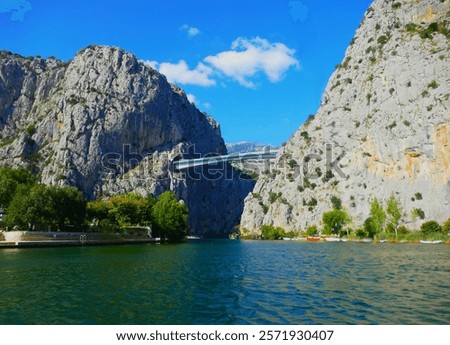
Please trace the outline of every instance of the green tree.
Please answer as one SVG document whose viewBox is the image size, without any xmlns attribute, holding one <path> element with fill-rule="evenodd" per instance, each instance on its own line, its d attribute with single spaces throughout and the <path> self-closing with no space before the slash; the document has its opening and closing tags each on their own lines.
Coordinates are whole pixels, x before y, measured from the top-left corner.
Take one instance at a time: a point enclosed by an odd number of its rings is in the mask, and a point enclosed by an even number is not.
<svg viewBox="0 0 450 345">
<path fill-rule="evenodd" d="M 17 225 L 26 228 L 39 230 L 58 229 L 62 229 L 70 228 L 73 230 L 79 230 L 83 223 L 86 212 L 86 202 L 81 193 L 73 187 L 50 187 L 40 184 L 36 184 L 30 189 L 25 185 L 20 185 L 11 202 L 5 219 L 5 225 L 13 226 Z"/>
<path fill-rule="evenodd" d="M 442 229 L 445 234 L 450 233 L 450 218 L 448 218 L 446 222 L 443 225 Z"/>
<path fill-rule="evenodd" d="M 394 195 L 391 195 L 387 202 L 387 206 L 386 211 L 388 218 L 388 226 L 394 230 L 395 234 L 396 238 L 398 234 L 398 230 L 399 222 L 400 220 L 402 215 L 400 207 L 398 202 Z"/>
<path fill-rule="evenodd" d="M 16 169 L 4 166 L 0 166 L 0 208 L 8 208 L 9 205 L 15 194 L 18 187 L 22 185 L 28 186 L 29 188 L 36 183 L 35 177 L 28 171 L 22 168 L 18 168 Z"/>
<path fill-rule="evenodd" d="M 345 224 L 349 223 L 352 220 L 345 210 L 334 210 L 326 212 L 322 215 L 322 220 L 324 224 L 324 233 L 329 234 L 333 233 L 338 234 Z"/>
<path fill-rule="evenodd" d="M 316 225 L 312 225 L 308 227 L 307 227 L 306 231 L 306 235 L 309 236 L 313 236 L 318 234 L 318 227 Z"/>
<path fill-rule="evenodd" d="M 110 204 L 106 201 L 102 199 L 96 199 L 98 200 L 91 201 L 87 203 L 86 214 L 86 219 L 88 222 L 96 224 L 102 220 L 105 219 L 109 218 L 109 216 Z"/>
<path fill-rule="evenodd" d="M 113 215 L 120 226 L 139 225 L 147 225 L 151 223 L 151 210 L 154 204 L 154 199 L 151 197 L 145 198 L 136 193 L 130 193 L 117 196 L 111 197 L 109 201 L 111 205 L 109 212 Z"/>
<path fill-rule="evenodd" d="M 56 222 L 59 229 L 76 228 L 74 229 L 80 231 L 84 222 L 86 214 L 86 208 L 87 202 L 80 191 L 73 187 L 56 187 L 48 187 L 51 199 L 49 202 L 53 205 L 56 217 Z"/>
<path fill-rule="evenodd" d="M 261 234 L 264 240 L 278 240 L 285 236 L 285 230 L 280 227 L 275 227 L 271 225 L 263 225 L 261 228 Z"/>
<path fill-rule="evenodd" d="M 381 204 L 379 203 L 377 198 L 375 198 L 371 204 L 370 213 L 371 217 L 371 221 L 373 228 L 374 234 L 380 233 L 383 229 L 386 218 L 386 214 Z"/>
<path fill-rule="evenodd" d="M 441 225 L 435 221 L 427 221 L 421 225 L 421 232 L 425 234 L 428 234 L 439 233 L 443 232 L 443 229 Z"/>
<path fill-rule="evenodd" d="M 168 191 L 160 195 L 152 209 L 152 214 L 156 230 L 159 231 L 161 238 L 167 237 L 170 240 L 179 240 L 183 238 L 187 232 L 188 227 L 187 224 L 188 209 L 184 204 L 177 201 L 174 192 Z"/>
<path fill-rule="evenodd" d="M 369 237 L 371 238 L 375 237 L 374 236 L 377 232 L 376 227 L 374 224 L 373 218 L 372 217 L 368 217 L 364 222 L 363 227 L 361 234 L 364 233 L 364 235 Z"/>
<path fill-rule="evenodd" d="M 108 232 L 107 228 L 108 224 L 112 225 L 110 231 L 116 232 L 119 227 L 123 227 L 135 225 L 145 225 L 147 226 L 152 224 L 152 208 L 156 202 L 152 195 L 146 198 L 136 193 L 129 193 L 127 194 L 117 195 L 113 196 L 107 200 L 101 199 L 89 202 L 87 206 L 87 220 L 91 226 L 98 227 L 102 225 L 100 230 Z"/>
</svg>

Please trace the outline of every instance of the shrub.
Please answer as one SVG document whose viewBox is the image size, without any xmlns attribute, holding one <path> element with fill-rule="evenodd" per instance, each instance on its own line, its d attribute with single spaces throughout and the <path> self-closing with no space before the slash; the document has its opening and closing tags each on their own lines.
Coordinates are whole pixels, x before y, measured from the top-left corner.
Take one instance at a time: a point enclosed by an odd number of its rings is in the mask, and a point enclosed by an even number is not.
<svg viewBox="0 0 450 345">
<path fill-rule="evenodd" d="M 271 225 L 263 225 L 261 228 L 261 234 L 264 240 L 276 240 L 281 239 L 284 235 L 285 237 L 285 230 L 280 227 L 275 227 Z"/>
<path fill-rule="evenodd" d="M 325 176 L 322 179 L 323 182 L 326 183 L 334 177 L 334 175 L 331 170 L 326 170 Z"/>
<path fill-rule="evenodd" d="M 316 198 L 315 200 L 314 196 L 313 198 L 311 198 L 309 202 L 306 204 L 309 206 L 317 206 L 318 202 Z"/>
<path fill-rule="evenodd" d="M 428 84 L 429 89 L 430 88 L 435 89 L 440 85 L 435 81 L 437 80 L 434 80 Z"/>
<path fill-rule="evenodd" d="M 415 208 L 412 210 L 412 214 L 413 218 L 418 218 L 423 219 L 425 218 L 425 214 L 423 210 L 419 208 Z"/>
<path fill-rule="evenodd" d="M 403 225 L 399 227 L 398 230 L 398 234 L 400 235 L 404 235 L 410 233 L 410 231 Z"/>
<path fill-rule="evenodd" d="M 441 225 L 435 221 L 430 221 L 423 223 L 421 226 L 421 232 L 425 234 L 439 233 L 442 232 L 443 229 Z"/>
<path fill-rule="evenodd" d="M 324 231 L 327 233 L 333 233 L 338 234 L 345 224 L 349 223 L 351 219 L 350 218 L 348 214 L 343 210 L 333 210 L 331 211 L 325 212 L 322 216 L 322 220 L 324 224 Z"/>
<path fill-rule="evenodd" d="M 307 144 L 311 141 L 311 137 L 309 137 L 309 135 L 307 131 L 303 131 L 299 134 L 303 137 Z"/>
<path fill-rule="evenodd" d="M 312 225 L 308 227 L 307 227 L 306 231 L 306 235 L 311 236 L 316 235 L 318 233 L 318 229 L 316 225 Z"/>
<path fill-rule="evenodd" d="M 298 165 L 297 161 L 293 159 L 291 159 L 290 161 L 289 159 L 288 165 L 291 169 Z"/>
<path fill-rule="evenodd" d="M 413 23 L 407 23 L 405 27 L 408 32 L 412 32 L 411 33 L 416 31 L 417 27 L 417 25 Z"/>
<path fill-rule="evenodd" d="M 331 201 L 333 208 L 333 209 L 338 210 L 342 209 L 342 203 L 341 199 L 335 196 L 331 196 Z"/>
<path fill-rule="evenodd" d="M 31 124 L 32 125 L 29 125 L 26 129 L 27 134 L 30 136 L 32 136 L 34 133 L 35 135 L 36 129 L 35 125 Z"/>
<path fill-rule="evenodd" d="M 366 219 L 363 226 L 364 226 L 364 232 L 367 236 L 372 238 L 377 232 L 376 226 L 374 224 L 372 217 L 370 217 Z"/>
<path fill-rule="evenodd" d="M 398 125 L 396 123 L 395 121 L 389 125 L 388 128 L 391 130 Z"/>
<path fill-rule="evenodd" d="M 357 229 L 355 233 L 356 237 L 361 238 L 363 238 L 367 236 L 367 234 L 365 230 L 360 228 L 361 229 Z"/>
<path fill-rule="evenodd" d="M 389 37 L 383 35 L 383 36 L 378 37 L 377 42 L 378 44 L 383 45 L 388 42 L 389 38 Z"/>
<path fill-rule="evenodd" d="M 423 198 L 421 193 L 417 192 L 416 194 L 415 192 L 415 199 L 418 200 L 422 200 Z"/>
<path fill-rule="evenodd" d="M 442 229 L 444 233 L 450 233 L 450 218 L 448 219 L 447 220 L 444 224 L 443 223 Z"/>
<path fill-rule="evenodd" d="M 264 214 L 267 214 L 269 208 L 261 201 L 260 200 L 259 204 L 261 207 Z"/>
<path fill-rule="evenodd" d="M 316 114 L 310 114 L 305 122 L 305 126 L 309 125 L 310 122 L 314 119 L 315 115 Z"/>
<path fill-rule="evenodd" d="M 438 23 L 434 22 L 430 24 L 428 24 L 430 25 L 426 28 L 420 31 L 420 37 L 424 39 L 428 39 L 432 38 L 432 34 L 435 32 L 439 31 L 439 27 Z"/>
<path fill-rule="evenodd" d="M 279 193 L 270 192 L 269 195 L 269 202 L 272 204 L 273 203 L 282 195 L 280 191 Z"/>
</svg>

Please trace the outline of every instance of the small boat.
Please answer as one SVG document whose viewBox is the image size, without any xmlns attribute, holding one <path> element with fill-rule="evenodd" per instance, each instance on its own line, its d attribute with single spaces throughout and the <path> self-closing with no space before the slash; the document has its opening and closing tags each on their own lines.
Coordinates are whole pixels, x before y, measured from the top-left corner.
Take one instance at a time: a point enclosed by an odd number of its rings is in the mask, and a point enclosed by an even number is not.
<svg viewBox="0 0 450 345">
<path fill-rule="evenodd" d="M 433 241 L 425 240 L 420 240 L 420 243 L 423 244 L 440 244 L 444 241 L 440 240 L 431 240 Z"/>
<path fill-rule="evenodd" d="M 341 240 L 340 238 L 336 237 L 327 237 L 326 236 L 325 241 L 330 242 L 340 242 Z"/>
<path fill-rule="evenodd" d="M 201 236 L 189 235 L 184 238 L 187 240 L 201 240 L 202 238 Z"/>
<path fill-rule="evenodd" d="M 385 239 L 378 241 L 381 243 L 386 243 L 389 241 Z"/>
<path fill-rule="evenodd" d="M 318 242 L 322 239 L 320 237 L 312 236 L 307 236 L 307 241 L 310 242 Z"/>
<path fill-rule="evenodd" d="M 283 237 L 283 240 L 286 241 L 292 241 L 293 239 L 294 238 L 287 237 Z"/>
</svg>

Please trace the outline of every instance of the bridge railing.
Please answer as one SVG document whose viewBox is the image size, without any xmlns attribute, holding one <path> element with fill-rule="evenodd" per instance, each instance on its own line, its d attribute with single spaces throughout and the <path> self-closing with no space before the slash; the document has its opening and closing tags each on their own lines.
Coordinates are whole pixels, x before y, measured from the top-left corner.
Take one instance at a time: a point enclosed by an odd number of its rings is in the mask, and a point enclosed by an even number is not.
<svg viewBox="0 0 450 345">
<path fill-rule="evenodd" d="M 173 162 L 173 168 L 176 170 L 181 170 L 203 165 L 214 164 L 220 164 L 224 162 L 238 161 L 253 160 L 260 160 L 271 159 L 275 158 L 278 152 L 277 150 L 271 150 L 267 151 L 258 152 L 240 153 L 235 153 L 227 155 L 208 157 L 192 159 L 184 159 L 178 160 Z"/>
</svg>

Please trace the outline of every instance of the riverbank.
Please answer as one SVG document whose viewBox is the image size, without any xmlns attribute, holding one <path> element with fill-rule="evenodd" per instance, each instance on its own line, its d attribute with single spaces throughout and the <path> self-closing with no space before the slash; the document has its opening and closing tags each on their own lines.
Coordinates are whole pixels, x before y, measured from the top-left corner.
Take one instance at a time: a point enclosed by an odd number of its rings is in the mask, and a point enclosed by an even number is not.
<svg viewBox="0 0 450 345">
<path fill-rule="evenodd" d="M 46 247 L 88 246 L 131 244 L 156 243 L 161 242 L 160 238 L 155 238 L 151 237 L 146 234 L 132 234 L 134 235 L 118 234 L 90 233 L 82 232 L 41 232 L 19 231 L 0 232 L 0 248 L 23 248 Z"/>
</svg>

